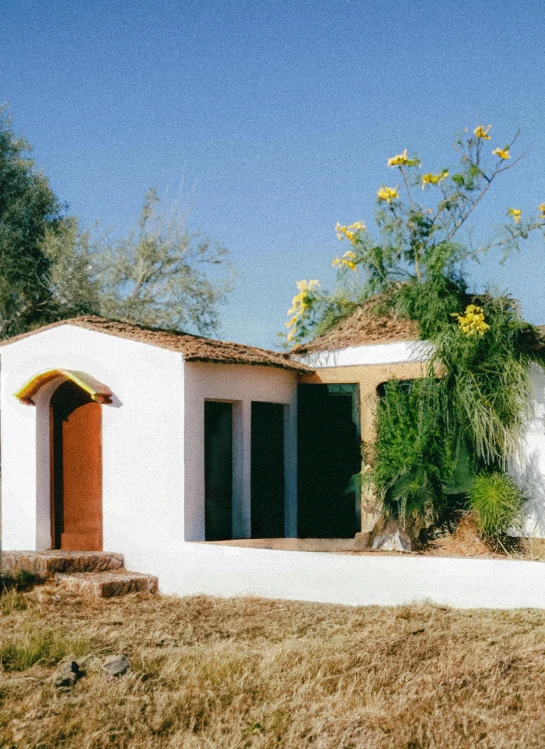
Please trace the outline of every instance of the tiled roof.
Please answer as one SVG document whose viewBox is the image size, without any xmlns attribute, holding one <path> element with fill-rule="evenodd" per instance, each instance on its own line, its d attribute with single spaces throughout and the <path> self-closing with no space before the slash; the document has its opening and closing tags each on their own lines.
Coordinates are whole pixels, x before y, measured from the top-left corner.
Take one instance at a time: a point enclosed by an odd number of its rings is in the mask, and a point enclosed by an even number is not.
<svg viewBox="0 0 545 749">
<path fill-rule="evenodd" d="M 305 365 L 290 359 L 288 355 L 242 344 L 220 341 L 186 333 L 169 331 L 116 321 L 95 316 L 85 316 L 63 320 L 0 342 L 0 346 L 10 344 L 32 335 L 64 325 L 69 325 L 83 328 L 181 353 L 186 361 L 267 366 L 308 373 L 313 371 Z"/>
<path fill-rule="evenodd" d="M 300 356 L 321 351 L 334 351 L 349 347 L 398 342 L 407 342 L 419 340 L 419 328 L 417 322 L 392 315 L 377 314 L 374 310 L 377 306 L 377 297 L 363 304 L 322 335 L 318 336 L 306 343 L 300 344 L 292 349 L 291 353 Z M 544 352 L 545 348 L 545 325 L 528 328 L 523 335 L 525 346 L 530 350 Z"/>
<path fill-rule="evenodd" d="M 404 341 L 414 341 L 419 339 L 419 331 L 417 322 L 398 317 L 373 314 L 370 303 L 359 307 L 324 334 L 313 339 L 307 343 L 298 345 L 292 350 L 292 354 L 299 355 L 320 351 L 330 351 L 339 350 L 351 346 L 359 346 L 373 344 L 380 344 Z"/>
</svg>

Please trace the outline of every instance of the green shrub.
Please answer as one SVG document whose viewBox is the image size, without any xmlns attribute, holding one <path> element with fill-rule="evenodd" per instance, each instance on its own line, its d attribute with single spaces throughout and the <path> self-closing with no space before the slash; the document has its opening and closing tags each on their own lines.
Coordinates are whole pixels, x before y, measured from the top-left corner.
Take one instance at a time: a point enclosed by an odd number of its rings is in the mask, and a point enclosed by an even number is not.
<svg viewBox="0 0 545 749">
<path fill-rule="evenodd" d="M 35 586 L 44 583 L 40 576 L 36 574 L 25 569 L 21 569 L 17 574 L 15 579 L 16 581 L 16 586 L 17 590 L 22 591 L 31 590 Z"/>
<path fill-rule="evenodd" d="M 34 573 L 24 569 L 18 571 L 15 575 L 11 573 L 0 573 L 0 596 L 14 588 L 19 591 L 26 591 L 31 590 L 34 586 L 42 583 L 43 581 L 39 576 Z"/>
<path fill-rule="evenodd" d="M 489 538 L 497 538 L 516 525 L 523 498 L 520 491 L 512 479 L 504 473 L 498 472 L 489 473 L 481 472 L 476 477 L 469 495 L 469 504 L 476 517 L 479 529 L 483 535 Z"/>
<path fill-rule="evenodd" d="M 431 377 L 412 381 L 388 381 L 381 389 L 381 398 L 378 404 L 376 454 L 372 478 L 384 498 L 386 512 L 411 526 L 429 525 L 436 521 L 446 507 L 447 499 L 446 485 L 453 476 L 457 463 L 457 450 L 452 441 L 446 438 L 446 430 L 441 411 L 436 380 Z"/>
</svg>

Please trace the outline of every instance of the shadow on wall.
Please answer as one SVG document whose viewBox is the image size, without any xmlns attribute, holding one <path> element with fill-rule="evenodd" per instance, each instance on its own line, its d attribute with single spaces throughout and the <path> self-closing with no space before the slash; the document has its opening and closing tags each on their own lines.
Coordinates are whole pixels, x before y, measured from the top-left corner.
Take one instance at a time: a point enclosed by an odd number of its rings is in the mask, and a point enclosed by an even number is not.
<svg viewBox="0 0 545 749">
<path fill-rule="evenodd" d="M 538 449 L 529 454 L 525 454 L 519 463 L 510 467 L 509 473 L 513 476 L 526 498 L 522 508 L 522 535 L 537 538 L 545 538 L 545 478 L 540 459 L 540 454 Z"/>
<path fill-rule="evenodd" d="M 516 481 L 526 498 L 522 511 L 522 528 L 524 536 L 539 538 L 545 538 L 545 374 L 541 368 L 531 367 L 530 385 L 532 389 L 531 400 L 532 404 L 522 442 L 520 456 L 510 465 L 509 472 Z"/>
</svg>

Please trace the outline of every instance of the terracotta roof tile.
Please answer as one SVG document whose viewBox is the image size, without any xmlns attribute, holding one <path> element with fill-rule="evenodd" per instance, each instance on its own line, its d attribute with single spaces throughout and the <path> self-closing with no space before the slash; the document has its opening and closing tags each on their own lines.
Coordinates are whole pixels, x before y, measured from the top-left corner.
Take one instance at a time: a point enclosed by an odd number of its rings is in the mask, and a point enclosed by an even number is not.
<svg viewBox="0 0 545 749">
<path fill-rule="evenodd" d="M 86 316 L 63 320 L 0 342 L 0 346 L 10 344 L 37 333 L 64 325 L 69 325 L 83 328 L 181 353 L 186 361 L 267 366 L 308 373 L 314 371 L 305 365 L 290 359 L 288 354 L 279 353 L 247 345 L 210 339 L 182 332 L 175 332 L 136 325 L 94 316 Z"/>
<path fill-rule="evenodd" d="M 298 345 L 292 350 L 293 354 L 299 355 L 319 351 L 332 351 L 341 349 L 351 346 L 356 346 L 418 340 L 419 334 L 418 323 L 398 317 L 373 314 L 370 309 L 371 305 L 367 304 L 359 307 L 353 312 L 324 334 L 315 338 L 307 343 Z"/>
</svg>

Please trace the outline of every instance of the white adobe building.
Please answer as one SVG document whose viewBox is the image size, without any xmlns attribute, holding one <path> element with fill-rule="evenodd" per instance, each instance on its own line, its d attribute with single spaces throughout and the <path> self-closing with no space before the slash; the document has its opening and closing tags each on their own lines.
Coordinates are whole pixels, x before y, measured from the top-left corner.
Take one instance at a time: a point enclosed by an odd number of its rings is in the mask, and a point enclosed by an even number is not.
<svg viewBox="0 0 545 749">
<path fill-rule="evenodd" d="M 1 489 L 1 550 L 107 550 L 123 553 L 128 567 L 158 575 L 164 592 L 232 595 L 246 593 L 276 597 L 354 603 L 402 602 L 415 590 L 434 600 L 444 600 L 429 590 L 430 574 L 420 588 L 401 575 L 385 599 L 375 592 L 364 564 L 376 565 L 376 559 L 325 554 L 301 554 L 298 549 L 346 550 L 365 547 L 377 510 L 346 489 L 348 479 L 361 468 L 360 441 L 373 440 L 373 412 L 379 385 L 391 378 L 414 378 L 424 375 L 427 352 L 411 322 L 372 318 L 358 311 L 331 332 L 296 351 L 296 358 L 247 346 L 90 317 L 62 321 L 0 343 Z M 535 413 L 528 427 L 518 476 L 528 493 L 526 533 L 545 538 L 545 375 L 535 369 Z M 287 539 L 273 552 L 269 539 Z M 486 576 L 483 592 L 492 585 Z"/>
<path fill-rule="evenodd" d="M 298 375 L 310 369 L 286 356 L 245 346 L 214 341 L 195 336 L 154 331 L 92 317 L 64 321 L 6 341 L 0 348 L 1 373 L 2 549 L 27 550 L 58 548 L 84 550 L 115 549 L 122 552 L 145 541 L 156 550 L 161 544 L 229 537 L 251 537 L 251 503 L 259 503 L 251 484 L 269 482 L 278 489 L 277 506 L 261 519 L 286 535 L 296 535 L 296 400 Z M 252 433 L 258 450 L 269 450 L 270 462 L 251 466 Z M 269 446 L 265 419 L 273 419 L 276 431 Z M 223 501 L 229 493 L 225 506 L 218 507 L 218 493 Z"/>
</svg>

